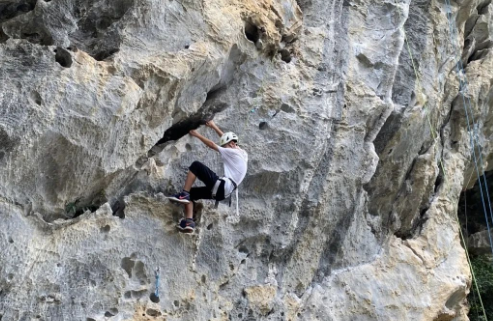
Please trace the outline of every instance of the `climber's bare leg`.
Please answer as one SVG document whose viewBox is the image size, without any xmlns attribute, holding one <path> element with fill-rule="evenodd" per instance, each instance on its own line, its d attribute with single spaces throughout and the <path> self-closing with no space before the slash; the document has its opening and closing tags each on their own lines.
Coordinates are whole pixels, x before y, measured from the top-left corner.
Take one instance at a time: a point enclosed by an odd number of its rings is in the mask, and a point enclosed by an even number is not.
<svg viewBox="0 0 493 321">
<path fill-rule="evenodd" d="M 185 208 L 185 217 L 188 218 L 193 218 L 193 202 L 188 202 L 190 203 L 184 204 Z"/>
<path fill-rule="evenodd" d="M 190 171 L 188 171 L 187 176 L 185 183 L 184 190 L 189 193 L 196 179 L 196 175 L 194 174 Z"/>
</svg>

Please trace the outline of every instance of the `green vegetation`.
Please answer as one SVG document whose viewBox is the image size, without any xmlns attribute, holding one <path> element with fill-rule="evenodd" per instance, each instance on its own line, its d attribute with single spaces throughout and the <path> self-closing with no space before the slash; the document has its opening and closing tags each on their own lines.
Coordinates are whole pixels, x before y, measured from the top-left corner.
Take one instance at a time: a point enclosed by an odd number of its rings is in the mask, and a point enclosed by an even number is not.
<svg viewBox="0 0 493 321">
<path fill-rule="evenodd" d="M 493 321 L 493 305 L 490 303 L 493 302 L 493 263 L 487 254 L 471 258 L 472 267 L 477 281 L 479 290 L 486 312 L 487 318 L 485 318 L 478 296 L 475 286 L 471 288 L 471 293 L 467 296 L 470 304 L 470 310 L 469 315 L 470 321 L 487 321 L 485 320 Z"/>
</svg>

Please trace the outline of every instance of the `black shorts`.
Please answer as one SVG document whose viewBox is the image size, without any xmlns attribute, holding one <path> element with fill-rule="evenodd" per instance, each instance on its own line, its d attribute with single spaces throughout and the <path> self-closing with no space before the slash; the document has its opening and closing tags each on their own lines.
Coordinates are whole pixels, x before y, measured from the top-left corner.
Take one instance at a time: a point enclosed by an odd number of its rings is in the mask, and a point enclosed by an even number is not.
<svg viewBox="0 0 493 321">
<path fill-rule="evenodd" d="M 219 178 L 217 174 L 205 165 L 198 161 L 194 161 L 188 169 L 207 186 L 201 187 L 192 187 L 190 191 L 190 197 L 192 201 L 203 199 L 215 199 L 219 201 L 224 200 L 224 186 L 225 182 L 223 180 L 219 186 L 216 194 L 216 198 L 212 198 L 212 191 L 214 186 L 216 182 Z"/>
</svg>

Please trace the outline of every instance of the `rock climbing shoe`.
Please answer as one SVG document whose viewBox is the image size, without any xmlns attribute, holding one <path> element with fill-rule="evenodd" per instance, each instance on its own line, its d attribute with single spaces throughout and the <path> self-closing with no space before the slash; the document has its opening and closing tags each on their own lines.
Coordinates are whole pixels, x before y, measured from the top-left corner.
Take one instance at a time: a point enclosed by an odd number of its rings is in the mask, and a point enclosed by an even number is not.
<svg viewBox="0 0 493 321">
<path fill-rule="evenodd" d="M 187 192 L 183 191 L 167 198 L 172 202 L 176 202 L 180 203 L 187 204 L 190 202 L 190 194 Z"/>
<path fill-rule="evenodd" d="M 186 233 L 193 233 L 193 232 L 195 228 L 195 224 L 194 220 L 190 218 L 185 218 L 187 219 L 181 219 L 177 227 L 181 232 Z"/>
</svg>

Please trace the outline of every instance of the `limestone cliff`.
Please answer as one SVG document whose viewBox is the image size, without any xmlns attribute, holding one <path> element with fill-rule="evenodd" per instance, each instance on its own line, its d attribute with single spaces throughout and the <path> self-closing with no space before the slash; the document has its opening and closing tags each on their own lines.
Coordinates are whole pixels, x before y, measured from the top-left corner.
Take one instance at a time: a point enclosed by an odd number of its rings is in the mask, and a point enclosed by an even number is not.
<svg viewBox="0 0 493 321">
<path fill-rule="evenodd" d="M 0 0 L 0 247 L 0 320 L 335 320 L 467 320 L 467 301 L 471 279 L 456 220 L 460 192 L 475 182 L 470 131 L 481 149 L 480 171 L 491 169 L 493 56 L 491 52 L 492 0 L 385 0 Z M 204 202 L 196 212 L 199 227 L 193 236 L 176 233 L 174 226 L 183 210 L 168 203 L 163 196 L 181 189 L 188 165 L 197 158 L 220 172 L 219 156 L 186 133 L 194 128 L 212 139 L 215 134 L 201 125 L 212 117 L 222 129 L 236 132 L 249 156 L 249 172 L 239 190 L 239 217 L 225 204 L 214 210 L 212 202 Z M 151 299 L 158 275 L 159 302 Z M 466 72 L 458 72 L 459 61 Z"/>
</svg>

